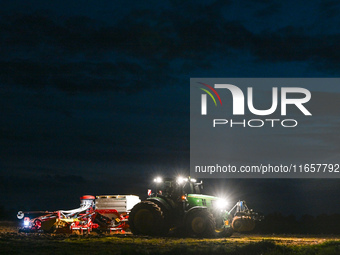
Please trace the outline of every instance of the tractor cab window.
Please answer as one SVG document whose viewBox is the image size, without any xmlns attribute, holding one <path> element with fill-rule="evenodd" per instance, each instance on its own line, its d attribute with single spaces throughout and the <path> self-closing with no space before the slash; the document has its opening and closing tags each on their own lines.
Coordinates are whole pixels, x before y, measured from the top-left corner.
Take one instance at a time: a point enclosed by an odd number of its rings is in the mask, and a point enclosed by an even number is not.
<svg viewBox="0 0 340 255">
<path fill-rule="evenodd" d="M 194 187 L 195 194 L 201 194 L 202 193 L 201 190 L 201 185 L 199 184 L 195 184 Z"/>
<path fill-rule="evenodd" d="M 162 196 L 165 187 L 164 183 L 157 183 L 155 186 L 156 195 L 157 194 L 161 194 Z"/>
<path fill-rule="evenodd" d="M 174 190 L 172 183 L 173 185 L 173 183 L 169 181 L 165 181 L 167 182 L 164 182 L 164 188 L 163 186 L 164 191 L 163 195 L 167 196 L 171 196 L 173 194 Z"/>
<path fill-rule="evenodd" d="M 184 184 L 183 191 L 185 194 L 192 194 L 194 193 L 193 184 L 191 182 L 187 182 Z"/>
<path fill-rule="evenodd" d="M 199 194 L 203 193 L 201 191 L 202 187 L 201 183 L 186 182 L 183 188 L 183 192 L 186 194 Z"/>
<path fill-rule="evenodd" d="M 156 195 L 161 195 L 169 197 L 173 195 L 174 191 L 174 189 L 173 182 L 171 181 L 165 180 L 165 181 L 160 183 L 156 183 L 155 187 L 156 193 Z"/>
</svg>

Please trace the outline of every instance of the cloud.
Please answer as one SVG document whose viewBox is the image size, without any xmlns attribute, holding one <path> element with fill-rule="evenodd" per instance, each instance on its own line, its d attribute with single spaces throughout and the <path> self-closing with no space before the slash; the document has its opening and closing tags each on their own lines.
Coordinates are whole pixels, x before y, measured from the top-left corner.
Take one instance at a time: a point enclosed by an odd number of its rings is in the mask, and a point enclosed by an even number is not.
<svg viewBox="0 0 340 255">
<path fill-rule="evenodd" d="M 323 18 L 325 19 L 337 17 L 339 14 L 339 12 L 340 6 L 338 1 L 322 1 L 319 5 L 320 14 L 321 18 Z"/>
<path fill-rule="evenodd" d="M 4 62 L 0 62 L 0 78 L 3 83 L 11 85 L 19 85 L 27 88 L 36 89 L 42 89 L 50 87 L 69 93 L 75 93 L 82 92 L 87 93 L 111 91 L 117 92 L 132 93 L 140 91 L 144 89 L 154 88 L 161 84 L 174 82 L 175 78 L 171 76 L 162 69 L 163 65 L 154 66 L 150 65 L 146 67 L 140 64 L 127 62 L 119 62 L 115 63 L 105 62 L 94 63 L 90 62 L 63 63 L 22 61 L 12 61 Z"/>
<path fill-rule="evenodd" d="M 4 32 L 1 39 L 3 57 L 0 63 L 0 78 L 2 83 L 19 85 L 37 89 L 50 86 L 66 92 L 74 93 L 83 92 L 87 93 L 104 91 L 133 92 L 139 91 L 143 88 L 154 88 L 161 82 L 165 85 L 173 84 L 183 65 L 176 65 L 180 59 L 186 61 L 189 73 L 200 67 L 212 68 L 210 55 L 218 55 L 222 58 L 228 58 L 228 53 L 233 50 L 247 52 L 257 61 L 268 63 L 303 61 L 309 62 L 311 67 L 325 70 L 338 71 L 340 67 L 339 56 L 340 35 L 309 35 L 304 27 L 288 26 L 272 31 L 256 33 L 245 27 L 241 21 L 229 21 L 220 10 L 226 5 L 216 1 L 207 6 L 197 4 L 192 11 L 185 4 L 183 12 L 176 12 L 171 8 L 163 11 L 149 10 L 132 11 L 127 15 L 109 25 L 85 16 L 75 16 L 59 19 L 37 13 L 29 14 L 3 16 L 1 22 Z M 265 5 L 271 12 L 273 8 L 280 8 L 276 5 Z M 199 17 L 193 14 L 200 13 Z"/>
<path fill-rule="evenodd" d="M 282 5 L 276 2 L 273 3 L 266 1 L 263 2 L 268 2 L 268 5 L 267 5 L 261 9 L 255 12 L 255 16 L 258 18 L 265 18 L 269 16 L 272 16 L 278 14 L 282 6 Z"/>
</svg>

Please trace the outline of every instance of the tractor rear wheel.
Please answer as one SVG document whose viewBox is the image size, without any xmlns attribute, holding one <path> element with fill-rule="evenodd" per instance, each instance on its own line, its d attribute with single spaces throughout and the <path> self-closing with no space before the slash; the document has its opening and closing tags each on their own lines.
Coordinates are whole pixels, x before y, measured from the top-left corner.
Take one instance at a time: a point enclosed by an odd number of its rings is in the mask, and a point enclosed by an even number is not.
<svg viewBox="0 0 340 255">
<path fill-rule="evenodd" d="M 129 223 L 130 229 L 133 234 L 151 235 L 155 236 L 165 234 L 164 219 L 163 213 L 160 207 L 156 204 L 152 202 L 148 201 L 143 201 L 134 206 L 131 211 L 129 215 Z"/>
<path fill-rule="evenodd" d="M 187 233 L 191 236 L 202 237 L 214 237 L 215 235 L 215 221 L 213 215 L 206 210 L 202 209 L 196 209 L 189 214 L 186 220 L 186 229 Z"/>
</svg>

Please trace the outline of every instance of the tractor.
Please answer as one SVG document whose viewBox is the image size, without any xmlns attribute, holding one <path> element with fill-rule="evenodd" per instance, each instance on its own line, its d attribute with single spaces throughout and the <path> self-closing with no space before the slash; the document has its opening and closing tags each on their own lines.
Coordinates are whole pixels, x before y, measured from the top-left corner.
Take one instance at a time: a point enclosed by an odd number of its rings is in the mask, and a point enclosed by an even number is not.
<svg viewBox="0 0 340 255">
<path fill-rule="evenodd" d="M 249 209 L 244 201 L 238 201 L 229 211 L 227 202 L 225 199 L 202 194 L 203 182 L 197 182 L 196 179 L 188 177 L 169 178 L 165 179 L 158 177 L 154 179 L 155 188 L 153 193 L 148 189 L 148 199 L 135 205 L 132 209 L 129 216 L 129 224 L 131 232 L 136 235 L 140 235 L 163 236 L 168 234 L 170 229 L 179 233 L 184 233 L 188 236 L 199 237 L 228 237 L 232 235 L 234 231 L 241 232 L 254 230 L 255 225 L 255 221 L 260 219 L 258 214 Z"/>
</svg>

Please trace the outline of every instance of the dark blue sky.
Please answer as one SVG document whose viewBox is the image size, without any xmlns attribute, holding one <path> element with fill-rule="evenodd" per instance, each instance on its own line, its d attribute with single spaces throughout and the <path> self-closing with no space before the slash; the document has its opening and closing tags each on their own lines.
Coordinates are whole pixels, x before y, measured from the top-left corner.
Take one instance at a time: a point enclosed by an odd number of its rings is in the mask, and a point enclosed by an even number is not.
<svg viewBox="0 0 340 255">
<path fill-rule="evenodd" d="M 79 196 L 85 193 L 99 194 L 110 193 L 145 193 L 153 174 L 189 173 L 189 77 L 338 77 L 340 70 L 339 4 L 335 1 L 222 1 L 135 1 L 30 1 L 11 1 L 1 1 L 0 22 L 0 122 L 0 192 L 5 195 L 3 202 L 7 208 L 35 206 L 42 210 L 76 206 Z M 340 212 L 338 203 L 329 207 L 340 195 L 339 180 L 223 180 L 215 181 L 207 180 L 207 188 L 214 186 L 217 190 L 224 189 L 236 199 L 244 199 L 265 212 L 304 213 Z M 339 94 L 331 92 L 335 107 L 339 104 Z M 336 147 L 335 156 L 340 153 Z"/>
</svg>

